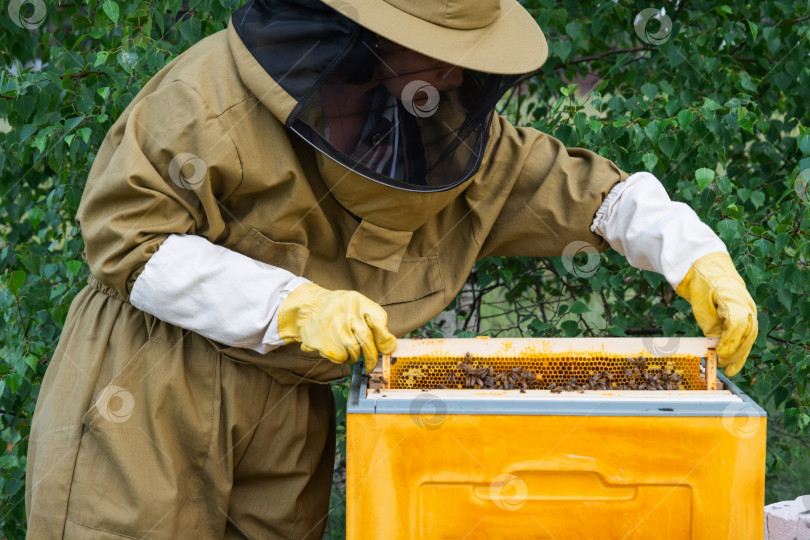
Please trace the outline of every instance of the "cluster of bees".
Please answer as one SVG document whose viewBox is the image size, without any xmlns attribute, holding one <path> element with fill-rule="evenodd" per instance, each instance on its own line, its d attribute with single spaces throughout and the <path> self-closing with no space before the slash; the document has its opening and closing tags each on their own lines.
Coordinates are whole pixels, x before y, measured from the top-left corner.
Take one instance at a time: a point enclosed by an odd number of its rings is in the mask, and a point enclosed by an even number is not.
<svg viewBox="0 0 810 540">
<path fill-rule="evenodd" d="M 642 357 L 627 359 L 634 367 L 624 369 L 624 374 L 628 381 L 626 385 L 617 386 L 616 389 L 623 390 L 678 390 L 684 378 L 682 374 L 669 369 L 666 365 L 662 365 L 657 369 L 648 369 L 646 359 Z"/>
<path fill-rule="evenodd" d="M 519 389 L 523 394 L 530 385 L 536 383 L 537 377 L 531 370 L 525 369 L 520 365 L 510 370 L 496 372 L 492 366 L 484 367 L 471 365 L 471 354 L 467 353 L 464 361 L 456 366 L 457 373 L 452 372 L 446 376 L 447 382 L 455 388 L 476 389 Z M 442 389 L 448 389 L 446 385 L 441 384 L 436 387 Z"/>
<path fill-rule="evenodd" d="M 574 392 L 582 393 L 587 390 L 679 390 L 684 380 L 684 375 L 664 365 L 648 367 L 645 357 L 628 357 L 627 361 L 629 365 L 620 373 L 608 370 L 594 371 L 589 376 L 584 374 L 574 375 L 565 383 L 549 382 L 546 387 L 551 393 Z M 498 372 L 493 366 L 474 365 L 468 352 L 464 360 L 456 366 L 456 370 L 445 376 L 446 383 L 432 386 L 437 389 L 503 389 L 507 390 L 518 389 L 523 393 L 530 388 L 543 388 L 542 377 L 538 377 L 532 370 L 519 366 Z M 430 389 L 422 387 L 423 392 Z"/>
<path fill-rule="evenodd" d="M 603 371 L 601 372 L 595 372 L 588 378 L 584 384 L 580 385 L 576 378 L 572 378 L 564 385 L 558 385 L 554 382 L 549 383 L 548 388 L 552 393 L 560 393 L 564 391 L 577 391 L 581 393 L 587 390 L 610 390 L 614 377 L 613 373 L 609 371 Z"/>
<path fill-rule="evenodd" d="M 615 375 L 609 371 L 594 372 L 583 384 L 579 384 L 576 378 L 571 378 L 565 385 L 558 385 L 552 381 L 547 388 L 553 393 L 560 393 L 564 391 L 576 391 L 581 393 L 587 390 L 679 390 L 684 378 L 682 374 L 669 369 L 666 365 L 662 365 L 658 368 L 648 368 L 646 359 L 642 357 L 634 358 L 630 357 L 626 360 L 633 366 L 624 369 L 624 376 L 627 381 L 627 384 L 617 384 L 613 382 Z"/>
</svg>

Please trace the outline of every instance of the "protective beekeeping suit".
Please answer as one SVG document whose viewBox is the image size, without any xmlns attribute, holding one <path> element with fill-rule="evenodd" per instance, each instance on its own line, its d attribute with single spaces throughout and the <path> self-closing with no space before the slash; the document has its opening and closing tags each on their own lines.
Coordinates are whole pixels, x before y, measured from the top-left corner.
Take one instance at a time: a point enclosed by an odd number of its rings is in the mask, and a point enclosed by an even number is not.
<svg viewBox="0 0 810 540">
<path fill-rule="evenodd" d="M 728 373 L 739 370 L 757 333 L 755 308 L 722 243 L 685 204 L 672 202 L 659 182 L 649 173 L 629 175 L 591 151 L 565 148 L 559 141 L 530 128 L 516 128 L 492 112 L 496 102 L 519 77 L 540 67 L 548 54 L 544 36 L 516 0 L 403 1 L 399 0 L 255 0 L 235 12 L 227 29 L 201 41 L 164 68 L 146 85 L 110 130 L 96 157 L 78 213 L 92 278 L 74 301 L 42 387 L 30 437 L 26 502 L 31 538 L 216 538 L 321 538 L 325 526 L 334 455 L 334 406 L 328 381 L 349 375 L 348 362 L 363 356 L 369 368 L 405 334 L 438 314 L 457 295 L 475 262 L 488 255 L 555 256 L 577 241 L 622 252 L 633 266 L 658 271 L 692 303 L 698 322 L 708 335 L 722 335 L 719 356 Z"/>
</svg>

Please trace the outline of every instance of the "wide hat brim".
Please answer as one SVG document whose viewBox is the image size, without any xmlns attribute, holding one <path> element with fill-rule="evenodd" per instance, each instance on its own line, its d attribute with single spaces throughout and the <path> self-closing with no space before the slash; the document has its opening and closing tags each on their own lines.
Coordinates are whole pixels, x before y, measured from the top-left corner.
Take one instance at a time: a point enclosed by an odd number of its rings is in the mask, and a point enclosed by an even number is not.
<svg viewBox="0 0 810 540">
<path fill-rule="evenodd" d="M 530 14 L 515 0 L 501 0 L 501 10 L 497 18 L 485 27 L 473 29 L 456 29 L 432 23 L 405 12 L 382 0 L 321 0 L 326 4 L 335 9 L 351 20 L 391 41 L 425 55 L 457 66 L 487 73 L 500 74 L 521 74 L 531 72 L 542 66 L 548 55 L 548 47 L 544 34 Z"/>
</svg>

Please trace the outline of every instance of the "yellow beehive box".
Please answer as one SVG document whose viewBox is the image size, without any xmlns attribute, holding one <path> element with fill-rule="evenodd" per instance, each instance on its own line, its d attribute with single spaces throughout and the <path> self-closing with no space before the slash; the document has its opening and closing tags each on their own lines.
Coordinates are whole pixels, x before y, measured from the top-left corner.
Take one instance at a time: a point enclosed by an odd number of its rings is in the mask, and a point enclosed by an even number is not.
<svg viewBox="0 0 810 540">
<path fill-rule="evenodd" d="M 488 539 L 492 538 L 595 539 L 762 539 L 763 525 L 766 413 L 725 378 L 719 377 L 721 389 L 711 391 L 711 371 L 700 368 L 700 357 L 711 359 L 716 340 L 688 338 L 657 344 L 645 339 L 614 338 L 610 339 L 494 339 L 400 340 L 396 353 L 368 377 L 356 370 L 352 383 L 347 414 L 347 537 L 353 539 Z M 645 381 L 632 373 L 643 357 L 650 388 L 665 378 L 670 390 L 624 390 L 630 380 Z M 508 383 L 505 375 L 497 382 L 474 379 L 470 389 L 461 376 L 512 374 L 517 367 L 533 373 L 522 378 L 528 387 Z M 613 380 L 606 379 L 607 367 L 617 372 Z M 577 379 L 570 391 L 565 383 Z"/>
</svg>

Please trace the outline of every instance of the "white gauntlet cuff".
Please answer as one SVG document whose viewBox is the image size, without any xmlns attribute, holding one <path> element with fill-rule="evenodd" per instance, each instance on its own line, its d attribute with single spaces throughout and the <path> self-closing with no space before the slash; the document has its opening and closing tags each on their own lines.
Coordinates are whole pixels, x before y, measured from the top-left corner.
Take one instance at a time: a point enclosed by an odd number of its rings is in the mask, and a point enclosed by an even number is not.
<svg viewBox="0 0 810 540">
<path fill-rule="evenodd" d="M 632 174 L 627 180 L 618 184 L 610 191 L 595 215 L 591 231 L 605 238 L 612 248 L 624 255 L 633 267 L 657 272 L 664 275 L 673 288 L 677 288 L 691 266 L 699 257 L 714 252 L 729 253 L 724 243 L 706 224 L 702 223 L 692 208 L 683 203 L 671 201 L 660 181 L 649 172 Z"/>
<path fill-rule="evenodd" d="M 278 335 L 278 310 L 282 301 L 298 286 L 309 281 L 288 271 L 253 259 L 194 235 L 170 235 L 146 264 L 143 271 L 136 280 L 130 296 L 132 305 L 164 321 L 196 332 L 215 341 L 231 346 L 247 348 L 263 354 L 285 343 Z"/>
</svg>

